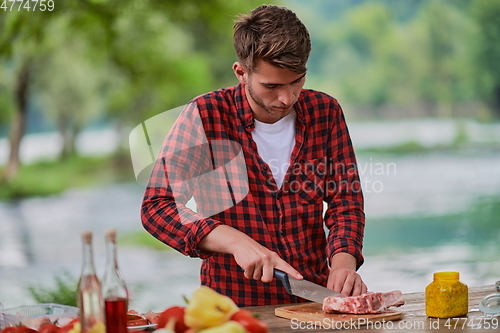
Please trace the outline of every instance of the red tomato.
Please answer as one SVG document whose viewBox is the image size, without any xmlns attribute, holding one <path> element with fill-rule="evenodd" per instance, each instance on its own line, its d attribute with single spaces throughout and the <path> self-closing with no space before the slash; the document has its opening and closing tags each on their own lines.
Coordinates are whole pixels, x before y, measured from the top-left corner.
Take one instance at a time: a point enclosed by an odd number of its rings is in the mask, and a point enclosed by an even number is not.
<svg viewBox="0 0 500 333">
<path fill-rule="evenodd" d="M 252 313 L 245 309 L 241 309 L 232 315 L 230 319 L 239 323 L 244 327 L 247 332 L 252 333 L 268 333 L 268 325 L 254 316 Z"/>
<path fill-rule="evenodd" d="M 39 329 L 39 333 L 58 333 L 59 331 L 59 326 L 58 326 L 54 324 L 43 324 Z"/>
<path fill-rule="evenodd" d="M 27 327 L 25 326 L 19 326 L 17 329 L 16 333 L 37 333 L 39 332 L 35 330 Z"/>
<path fill-rule="evenodd" d="M 60 328 L 59 327 L 58 333 L 67 333 L 74 327 L 69 325 L 65 325 L 63 326 Z"/>
<path fill-rule="evenodd" d="M 10 327 L 6 327 L 0 332 L 3 333 L 17 333 L 17 327 L 9 326 Z"/>
<path fill-rule="evenodd" d="M 66 333 L 68 332 L 73 328 L 74 324 L 78 323 L 79 321 L 79 319 L 77 318 L 75 318 L 65 325 L 59 328 L 58 333 Z"/>
<path fill-rule="evenodd" d="M 158 323 L 158 328 L 164 328 L 171 319 L 175 317 L 175 325 L 174 329 L 175 333 L 182 333 L 188 329 L 188 328 L 184 322 L 184 317 L 185 307 L 179 306 L 173 306 L 168 308 L 159 314 Z"/>
</svg>

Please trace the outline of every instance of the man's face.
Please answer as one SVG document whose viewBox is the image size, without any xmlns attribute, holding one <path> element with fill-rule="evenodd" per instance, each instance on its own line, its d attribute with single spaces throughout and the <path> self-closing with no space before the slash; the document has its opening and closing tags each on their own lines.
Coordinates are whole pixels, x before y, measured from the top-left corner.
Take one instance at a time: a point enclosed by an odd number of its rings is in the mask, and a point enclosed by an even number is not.
<svg viewBox="0 0 500 333">
<path fill-rule="evenodd" d="M 233 64 L 233 69 L 240 82 L 245 83 L 245 90 L 247 98 L 254 114 L 254 118 L 265 123 L 274 123 L 290 113 L 295 102 L 297 101 L 302 88 L 305 82 L 305 73 L 301 74 L 296 73 L 287 69 L 274 66 L 267 62 L 262 60 L 257 63 L 252 72 L 249 71 L 239 63 Z"/>
</svg>

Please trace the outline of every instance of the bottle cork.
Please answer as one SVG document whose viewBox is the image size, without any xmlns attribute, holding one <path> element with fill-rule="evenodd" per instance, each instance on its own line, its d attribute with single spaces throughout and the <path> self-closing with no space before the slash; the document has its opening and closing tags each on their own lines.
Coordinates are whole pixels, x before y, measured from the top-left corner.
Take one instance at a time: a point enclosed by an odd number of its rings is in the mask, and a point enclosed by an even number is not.
<svg viewBox="0 0 500 333">
<path fill-rule="evenodd" d="M 92 242 L 92 232 L 90 231 L 85 231 L 81 233 L 81 235 L 83 243 L 87 244 L 91 244 Z"/>
<path fill-rule="evenodd" d="M 117 229 L 108 229 L 105 231 L 105 235 L 108 240 L 112 242 L 116 242 Z"/>
</svg>

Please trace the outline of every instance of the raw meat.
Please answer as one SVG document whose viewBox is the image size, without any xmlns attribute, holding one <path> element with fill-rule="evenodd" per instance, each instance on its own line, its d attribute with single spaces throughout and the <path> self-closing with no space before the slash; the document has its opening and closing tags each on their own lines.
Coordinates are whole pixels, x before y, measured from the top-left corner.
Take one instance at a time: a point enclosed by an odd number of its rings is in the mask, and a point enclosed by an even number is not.
<svg viewBox="0 0 500 333">
<path fill-rule="evenodd" d="M 159 315 L 151 310 L 144 314 L 146 318 L 150 324 L 158 324 L 159 319 Z"/>
<path fill-rule="evenodd" d="M 362 314 L 371 314 L 382 313 L 392 306 L 398 307 L 404 304 L 404 299 L 400 290 L 382 293 L 383 292 L 373 292 L 364 294 L 357 296 L 352 296 L 343 298 L 335 297 L 328 297 L 323 300 L 323 311 L 326 313 L 339 313 Z"/>
<path fill-rule="evenodd" d="M 148 325 L 148 321 L 145 316 L 141 314 L 134 310 L 128 310 L 127 315 L 127 327 Z"/>
</svg>

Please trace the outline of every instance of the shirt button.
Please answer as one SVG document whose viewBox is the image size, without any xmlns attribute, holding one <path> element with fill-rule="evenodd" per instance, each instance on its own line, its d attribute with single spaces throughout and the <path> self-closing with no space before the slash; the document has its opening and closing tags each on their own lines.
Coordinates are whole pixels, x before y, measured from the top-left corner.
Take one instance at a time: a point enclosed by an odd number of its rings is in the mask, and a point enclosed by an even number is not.
<svg viewBox="0 0 500 333">
<path fill-rule="evenodd" d="M 281 194 L 280 192 L 279 192 L 275 194 L 275 198 L 278 200 L 280 200 L 282 195 Z"/>
</svg>

